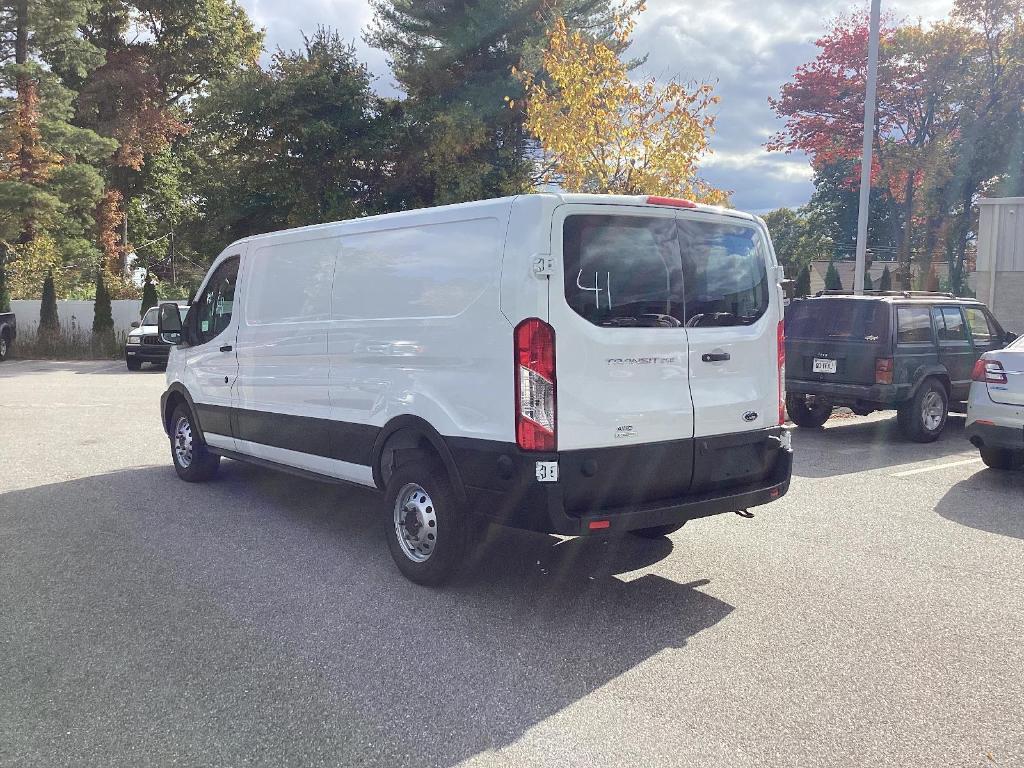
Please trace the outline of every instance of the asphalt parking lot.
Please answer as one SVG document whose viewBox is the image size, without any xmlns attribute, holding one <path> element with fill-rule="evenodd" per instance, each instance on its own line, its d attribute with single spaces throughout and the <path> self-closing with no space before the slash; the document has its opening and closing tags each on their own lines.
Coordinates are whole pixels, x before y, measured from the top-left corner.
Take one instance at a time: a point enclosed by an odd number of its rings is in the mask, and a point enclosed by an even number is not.
<svg viewBox="0 0 1024 768">
<path fill-rule="evenodd" d="M 822 433 L 796 433 L 797 465 L 790 495 L 746 520 L 731 514 L 693 522 L 667 540 L 562 539 L 512 531 L 493 530 L 468 574 L 441 592 L 404 582 L 392 564 L 374 520 L 376 496 L 226 461 L 216 482 L 194 487 L 176 479 L 157 417 L 162 372 L 126 373 L 122 363 L 46 363 L 25 361 L 0 364 L 0 766 L 214 765 L 451 766 L 1003 766 L 1024 764 L 1024 475 L 987 471 L 963 436 L 963 418 L 953 417 L 943 439 L 926 447 L 901 440 L 892 414 L 833 420 Z"/>
</svg>

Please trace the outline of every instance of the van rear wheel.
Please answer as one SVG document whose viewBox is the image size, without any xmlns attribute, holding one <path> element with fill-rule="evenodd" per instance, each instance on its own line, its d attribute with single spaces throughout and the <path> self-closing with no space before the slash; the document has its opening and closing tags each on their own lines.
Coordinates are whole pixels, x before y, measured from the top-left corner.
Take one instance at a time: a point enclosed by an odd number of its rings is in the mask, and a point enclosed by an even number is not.
<svg viewBox="0 0 1024 768">
<path fill-rule="evenodd" d="M 786 408 L 790 419 L 798 426 L 804 428 L 821 428 L 831 415 L 833 406 L 831 401 L 824 397 L 799 394 L 786 394 Z"/>
<path fill-rule="evenodd" d="M 631 533 L 641 538 L 654 539 L 667 536 L 679 530 L 686 524 L 685 520 L 681 522 L 632 530 Z"/>
<path fill-rule="evenodd" d="M 412 461 L 397 468 L 387 483 L 381 517 L 390 552 L 397 567 L 407 579 L 421 585 L 437 586 L 450 579 L 464 563 L 468 540 L 468 515 L 456 496 L 443 466 L 427 461 Z"/>
</svg>

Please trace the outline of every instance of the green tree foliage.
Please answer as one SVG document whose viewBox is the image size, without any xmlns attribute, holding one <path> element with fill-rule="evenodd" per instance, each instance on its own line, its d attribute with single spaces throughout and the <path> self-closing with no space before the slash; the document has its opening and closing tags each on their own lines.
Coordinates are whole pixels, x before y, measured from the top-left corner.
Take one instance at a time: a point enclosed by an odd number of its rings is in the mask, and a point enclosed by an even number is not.
<svg viewBox="0 0 1024 768">
<path fill-rule="evenodd" d="M 140 312 L 140 316 L 144 316 L 147 310 L 152 307 L 157 305 L 159 300 L 155 283 L 153 281 L 151 276 L 148 275 L 144 285 Z"/>
<path fill-rule="evenodd" d="M 863 289 L 866 291 L 870 291 L 874 290 L 873 281 L 870 272 L 866 270 L 864 277 Z"/>
<path fill-rule="evenodd" d="M 58 75 L 58 70 L 82 76 L 102 61 L 102 51 L 79 34 L 91 6 L 91 0 L 15 0 L 0 11 L 0 127 L 0 239 L 22 245 L 30 242 L 42 230 L 54 237 L 67 261 L 95 258 L 98 253 L 90 241 L 91 213 L 102 192 L 102 180 L 96 166 L 114 151 L 117 144 L 73 123 L 75 94 Z"/>
<path fill-rule="evenodd" d="M 92 329 L 93 336 L 103 336 L 112 335 L 114 327 L 110 294 L 107 288 L 103 270 L 97 269 L 96 274 L 94 308 L 94 315 Z"/>
<path fill-rule="evenodd" d="M 39 326 L 39 333 L 44 334 L 56 334 L 59 330 L 59 323 L 53 274 L 52 270 L 44 280 L 41 301 Z"/>
<path fill-rule="evenodd" d="M 840 275 L 835 265 L 835 263 L 830 261 L 824 281 L 826 290 L 842 290 L 843 288 Z"/>
<path fill-rule="evenodd" d="M 889 291 L 893 290 L 892 285 L 892 276 L 888 265 L 885 265 L 881 276 L 880 276 L 878 289 L 881 291 Z"/>
<path fill-rule="evenodd" d="M 365 37 L 368 43 L 385 51 L 398 81 L 408 98 L 401 108 L 405 129 L 399 138 L 400 185 L 393 185 L 391 207 L 414 207 L 512 194 L 530 189 L 533 169 L 524 123 L 523 84 L 512 75 L 512 67 L 536 67 L 547 29 L 557 12 L 571 28 L 582 28 L 602 39 L 609 39 L 614 17 L 609 0 L 566 0 L 550 5 L 534 0 L 482 0 L 439 3 L 416 0 L 371 0 L 376 17 Z M 641 3 L 630 2 L 618 11 L 624 15 L 634 12 Z"/>
<path fill-rule="evenodd" d="M 782 264 L 796 268 L 807 264 L 816 259 L 830 257 L 833 252 L 833 243 L 830 236 L 828 224 L 822 221 L 814 209 L 807 206 L 798 209 L 784 208 L 777 209 L 764 214 L 763 218 L 769 230 L 775 251 Z"/>
<path fill-rule="evenodd" d="M 372 93 L 367 68 L 356 59 L 353 47 L 328 30 L 320 29 L 305 40 L 302 51 L 276 52 L 268 70 L 252 68 L 216 86 L 194 105 L 194 143 L 189 148 L 192 163 L 190 188 L 205 201 L 202 224 L 175 242 L 186 245 L 204 237 L 218 248 L 232 239 L 259 232 L 364 215 L 381 210 L 380 180 L 387 171 L 392 122 L 387 105 Z"/>
<path fill-rule="evenodd" d="M 804 297 L 809 296 L 811 291 L 810 278 L 810 266 L 806 264 L 800 268 L 795 281 L 794 292 L 795 297 Z"/>
</svg>

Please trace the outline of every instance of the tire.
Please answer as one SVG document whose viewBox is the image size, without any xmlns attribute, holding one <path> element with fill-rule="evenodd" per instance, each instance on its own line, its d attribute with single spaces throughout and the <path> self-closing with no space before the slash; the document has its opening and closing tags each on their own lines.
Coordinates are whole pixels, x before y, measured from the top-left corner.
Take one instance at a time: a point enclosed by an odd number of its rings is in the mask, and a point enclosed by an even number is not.
<svg viewBox="0 0 1024 768">
<path fill-rule="evenodd" d="M 138 360 L 130 359 L 126 359 L 126 363 L 128 371 L 139 371 L 142 366 L 142 362 Z"/>
<path fill-rule="evenodd" d="M 1008 449 L 982 447 L 980 450 L 980 455 L 983 462 L 990 468 L 998 470 L 1016 470 L 1024 466 L 1024 451 L 1016 451 Z"/>
<path fill-rule="evenodd" d="M 175 408 L 171 420 L 171 431 L 170 444 L 172 460 L 178 476 L 186 482 L 204 482 L 214 477 L 218 470 L 221 457 L 208 451 L 197 427 L 192 412 L 183 402 Z"/>
<path fill-rule="evenodd" d="M 676 523 L 637 529 L 630 531 L 633 535 L 647 539 L 655 539 L 667 536 L 679 530 L 685 525 L 686 520 Z"/>
<path fill-rule="evenodd" d="M 830 400 L 820 397 L 815 397 L 813 403 L 809 402 L 807 395 L 797 394 L 786 394 L 786 408 L 790 419 L 799 427 L 815 429 L 821 428 L 831 415 L 833 406 Z"/>
<path fill-rule="evenodd" d="M 937 379 L 929 378 L 922 383 L 913 397 L 898 408 L 898 424 L 906 437 L 916 442 L 926 443 L 935 441 L 944 429 L 948 417 L 949 398 L 945 388 Z"/>
<path fill-rule="evenodd" d="M 3 334 L 0 334 L 0 362 L 6 360 L 10 352 L 11 344 L 8 333 L 4 332 Z"/>
<path fill-rule="evenodd" d="M 385 490 L 381 518 L 389 550 L 397 567 L 407 579 L 422 586 L 439 586 L 454 576 L 465 562 L 470 526 L 468 514 L 454 492 L 445 469 L 436 462 L 416 460 L 398 467 L 392 475 Z"/>
</svg>

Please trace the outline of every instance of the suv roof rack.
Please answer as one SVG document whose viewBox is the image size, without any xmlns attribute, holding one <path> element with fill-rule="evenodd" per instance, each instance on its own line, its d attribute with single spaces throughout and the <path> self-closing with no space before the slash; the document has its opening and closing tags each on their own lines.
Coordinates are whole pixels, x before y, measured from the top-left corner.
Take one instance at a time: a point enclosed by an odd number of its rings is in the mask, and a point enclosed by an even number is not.
<svg viewBox="0 0 1024 768">
<path fill-rule="evenodd" d="M 864 290 L 863 295 L 880 296 L 889 296 L 907 298 L 927 298 L 931 297 L 952 298 L 957 298 L 953 293 L 949 292 L 925 291 L 916 291 L 912 290 L 898 291 Z M 847 290 L 843 290 L 830 289 L 816 292 L 814 297 L 829 296 L 849 296 L 856 295 L 853 291 Z"/>
</svg>

